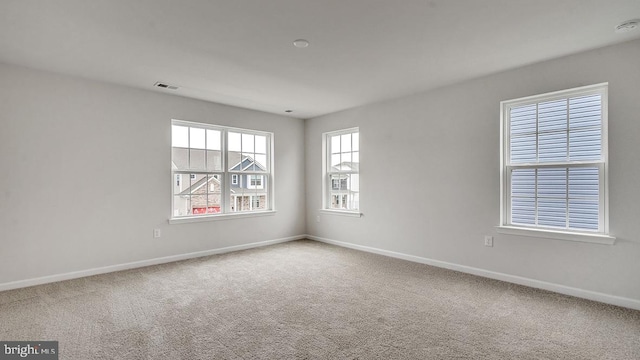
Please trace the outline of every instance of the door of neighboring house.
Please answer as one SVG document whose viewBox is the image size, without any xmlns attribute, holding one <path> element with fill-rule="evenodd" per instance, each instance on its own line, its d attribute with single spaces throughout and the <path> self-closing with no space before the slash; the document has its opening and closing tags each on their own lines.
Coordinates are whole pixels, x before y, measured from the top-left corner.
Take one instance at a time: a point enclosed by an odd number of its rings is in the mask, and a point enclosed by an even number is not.
<svg viewBox="0 0 640 360">
<path fill-rule="evenodd" d="M 233 199 L 233 211 L 242 211 L 249 210 L 248 203 L 248 197 L 246 196 L 240 195 L 242 196 L 235 196 Z"/>
<path fill-rule="evenodd" d="M 233 199 L 232 210 L 235 211 L 239 211 L 241 210 L 239 205 L 240 205 L 239 197 L 238 196 L 234 196 Z"/>
</svg>

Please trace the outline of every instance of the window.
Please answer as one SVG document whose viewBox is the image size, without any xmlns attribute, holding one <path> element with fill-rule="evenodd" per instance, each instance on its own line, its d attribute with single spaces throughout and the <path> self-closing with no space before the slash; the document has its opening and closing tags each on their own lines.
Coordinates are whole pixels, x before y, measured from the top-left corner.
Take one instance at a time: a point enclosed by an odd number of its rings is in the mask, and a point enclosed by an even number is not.
<svg viewBox="0 0 640 360">
<path fill-rule="evenodd" d="M 501 226 L 507 226 L 578 233 L 608 235 L 607 202 L 607 83 L 502 102 L 502 178 Z"/>
<path fill-rule="evenodd" d="M 355 212 L 359 211 L 359 131 L 357 128 L 323 134 L 326 148 L 325 159 L 325 176 L 323 181 L 325 189 L 324 208 L 331 210 L 338 210 Z"/>
<path fill-rule="evenodd" d="M 208 216 L 240 212 L 272 210 L 272 185 L 271 160 L 272 133 L 172 120 L 172 178 L 175 178 L 172 196 L 172 218 Z"/>
<path fill-rule="evenodd" d="M 263 187 L 262 184 L 262 176 L 258 175 L 250 175 L 249 178 L 249 184 L 248 188 L 255 189 L 260 189 Z"/>
<path fill-rule="evenodd" d="M 341 188 L 346 189 L 347 187 L 347 178 L 345 178 L 339 179 L 336 178 L 332 179 L 332 190 L 340 190 Z"/>
</svg>

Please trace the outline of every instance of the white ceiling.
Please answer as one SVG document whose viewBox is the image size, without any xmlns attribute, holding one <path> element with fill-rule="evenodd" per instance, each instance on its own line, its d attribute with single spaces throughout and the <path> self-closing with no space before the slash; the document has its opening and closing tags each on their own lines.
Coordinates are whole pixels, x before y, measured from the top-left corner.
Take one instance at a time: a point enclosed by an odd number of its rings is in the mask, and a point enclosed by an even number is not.
<svg viewBox="0 0 640 360">
<path fill-rule="evenodd" d="M 640 38 L 640 30 L 622 34 L 614 33 L 614 27 L 625 20 L 640 18 L 640 0 L 238 0 L 0 0 L 0 62 L 10 63 L 279 114 L 291 108 L 293 117 L 308 118 L 386 99 L 403 96 L 503 70 L 612 44 Z M 153 88 L 157 80 L 181 87 L 175 91 Z M 299 38 L 307 39 L 312 45 L 304 49 L 293 47 L 292 41 Z"/>
</svg>

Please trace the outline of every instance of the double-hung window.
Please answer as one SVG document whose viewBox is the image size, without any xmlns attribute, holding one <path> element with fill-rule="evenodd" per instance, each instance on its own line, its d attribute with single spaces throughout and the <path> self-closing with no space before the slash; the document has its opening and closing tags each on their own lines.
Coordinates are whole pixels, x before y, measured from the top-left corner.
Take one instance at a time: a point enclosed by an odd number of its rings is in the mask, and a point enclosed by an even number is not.
<svg viewBox="0 0 640 360">
<path fill-rule="evenodd" d="M 172 219 L 212 216 L 232 213 L 265 211 L 273 209 L 272 182 L 272 134 L 264 132 L 174 120 L 172 126 Z"/>
<path fill-rule="evenodd" d="M 359 140 L 359 130 L 356 128 L 327 133 L 323 134 L 326 153 L 325 152 L 324 187 L 324 208 L 330 210 L 335 210 L 352 212 L 357 213 L 359 210 L 360 189 L 359 172 L 360 153 Z"/>
<path fill-rule="evenodd" d="M 501 226 L 564 233 L 575 233 L 606 236 L 608 232 L 607 191 L 607 83 L 502 102 L 502 121 Z"/>
</svg>

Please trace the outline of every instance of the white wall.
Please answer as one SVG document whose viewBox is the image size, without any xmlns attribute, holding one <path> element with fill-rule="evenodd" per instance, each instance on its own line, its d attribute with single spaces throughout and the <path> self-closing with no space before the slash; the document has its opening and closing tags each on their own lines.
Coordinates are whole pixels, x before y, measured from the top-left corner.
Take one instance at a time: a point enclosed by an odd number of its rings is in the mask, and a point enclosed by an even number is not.
<svg viewBox="0 0 640 360">
<path fill-rule="evenodd" d="M 340 241 L 618 296 L 640 300 L 640 189 L 640 66 L 640 41 L 636 41 L 505 72 L 426 93 L 354 109 L 305 121 L 199 101 L 0 64 L 0 267 L 0 284 L 150 259 L 308 234 Z M 614 246 L 502 235 L 494 232 L 499 220 L 499 101 L 507 99 L 609 81 L 610 227 L 617 240 Z M 174 118 L 275 132 L 275 155 L 277 215 L 179 225 L 166 224 L 170 211 L 170 122 Z M 321 199 L 321 133 L 356 126 L 361 127 L 362 218 L 321 215 L 321 223 L 316 222 Z M 485 234 L 495 236 L 493 249 L 482 246 Z M 403 179 L 423 179 L 422 185 L 411 189 Z M 152 228 L 162 228 L 163 238 L 152 239 Z"/>
<path fill-rule="evenodd" d="M 304 121 L 199 101 L 0 64 L 0 240 L 0 284 L 168 256 L 296 236 L 305 233 L 304 152 Z M 276 214 L 271 216 L 175 225 L 166 223 L 170 213 L 170 122 L 172 118 L 274 132 L 275 141 Z M 162 228 L 162 237 L 156 240 L 152 237 L 154 228 Z"/>
<path fill-rule="evenodd" d="M 354 109 L 306 121 L 307 233 L 317 237 L 406 254 L 631 299 L 640 300 L 640 92 L 640 41 L 635 41 L 509 71 L 425 93 Z M 602 82 L 609 82 L 610 226 L 618 241 L 612 246 L 497 234 L 494 227 L 499 224 L 499 160 L 500 101 Z M 321 203 L 321 133 L 356 126 L 361 128 L 361 218 L 321 215 L 321 223 L 315 222 Z M 493 248 L 483 246 L 483 235 L 495 236 Z M 407 186 L 405 179 L 423 179 L 417 187 Z"/>
</svg>

